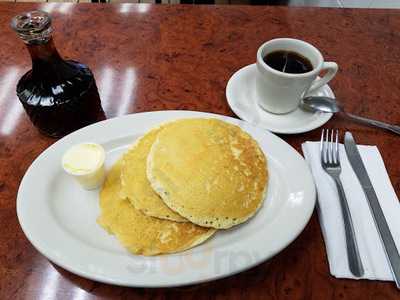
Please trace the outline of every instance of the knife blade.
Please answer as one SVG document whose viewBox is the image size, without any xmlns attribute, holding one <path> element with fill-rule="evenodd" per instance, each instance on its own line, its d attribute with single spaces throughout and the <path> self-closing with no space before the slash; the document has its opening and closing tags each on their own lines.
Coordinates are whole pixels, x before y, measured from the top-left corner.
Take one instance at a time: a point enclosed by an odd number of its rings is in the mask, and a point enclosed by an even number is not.
<svg viewBox="0 0 400 300">
<path fill-rule="evenodd" d="M 366 197 L 368 203 L 379 235 L 387 258 L 397 287 L 400 289 L 400 256 L 389 228 L 380 205 L 378 199 L 360 155 L 353 137 L 351 133 L 347 131 L 345 134 L 344 142 L 345 150 L 351 165 L 361 185 Z"/>
</svg>

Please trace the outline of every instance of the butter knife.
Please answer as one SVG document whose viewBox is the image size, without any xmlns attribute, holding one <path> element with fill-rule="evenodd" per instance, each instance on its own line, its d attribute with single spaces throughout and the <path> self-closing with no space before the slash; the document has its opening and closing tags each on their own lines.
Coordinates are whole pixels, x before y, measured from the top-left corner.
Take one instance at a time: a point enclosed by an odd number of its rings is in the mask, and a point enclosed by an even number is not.
<svg viewBox="0 0 400 300">
<path fill-rule="evenodd" d="M 344 143 L 345 149 L 350 163 L 362 187 L 371 211 L 372 215 L 390 266 L 396 286 L 400 289 L 400 256 L 395 244 L 394 240 L 387 223 L 375 192 L 360 155 L 353 137 L 349 131 L 345 133 Z"/>
</svg>

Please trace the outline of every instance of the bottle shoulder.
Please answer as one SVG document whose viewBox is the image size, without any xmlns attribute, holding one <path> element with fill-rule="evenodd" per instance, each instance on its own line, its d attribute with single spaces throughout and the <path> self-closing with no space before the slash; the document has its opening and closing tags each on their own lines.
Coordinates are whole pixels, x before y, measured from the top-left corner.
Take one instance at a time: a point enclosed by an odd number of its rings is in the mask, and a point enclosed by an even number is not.
<svg viewBox="0 0 400 300">
<path fill-rule="evenodd" d="M 24 75 L 21 78 L 17 85 L 17 93 L 21 101 L 30 105 L 45 106 L 51 106 L 66 103 L 83 96 L 90 90 L 94 88 L 97 89 L 93 75 L 90 69 L 84 64 L 71 60 L 65 60 L 64 63 L 63 70 L 56 71 L 56 74 L 43 74 L 43 76 L 30 70 Z"/>
</svg>

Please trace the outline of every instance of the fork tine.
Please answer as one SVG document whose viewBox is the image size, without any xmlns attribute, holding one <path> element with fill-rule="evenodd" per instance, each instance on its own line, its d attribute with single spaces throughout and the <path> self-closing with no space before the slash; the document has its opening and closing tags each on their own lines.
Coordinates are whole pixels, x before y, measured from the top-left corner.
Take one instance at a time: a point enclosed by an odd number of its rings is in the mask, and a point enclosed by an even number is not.
<svg viewBox="0 0 400 300">
<path fill-rule="evenodd" d="M 332 163 L 332 141 L 330 139 L 330 131 L 328 128 L 327 133 L 326 139 L 327 143 L 327 159 L 328 163 Z"/>
<path fill-rule="evenodd" d="M 322 130 L 320 144 L 320 150 L 321 162 L 324 162 L 324 134 L 325 130 L 323 128 Z"/>
<path fill-rule="evenodd" d="M 334 163 L 334 148 L 333 150 L 334 144 L 334 129 L 331 129 L 330 142 L 330 163 Z"/>
<path fill-rule="evenodd" d="M 339 141 L 338 136 L 338 131 L 340 130 L 336 129 L 336 133 L 335 148 L 335 163 L 339 164 L 338 163 L 340 162 L 339 151 L 339 144 L 338 146 Z"/>
<path fill-rule="evenodd" d="M 325 133 L 325 137 L 324 146 L 325 147 L 324 152 L 324 158 L 326 163 L 329 163 L 329 139 L 328 141 L 329 137 L 329 129 L 326 129 Z"/>
<path fill-rule="evenodd" d="M 323 146 L 324 133 L 324 129 L 322 129 L 320 143 L 320 152 L 322 152 Z"/>
<path fill-rule="evenodd" d="M 325 140 L 326 148 L 326 159 L 327 163 L 330 163 L 330 146 L 329 137 L 330 129 L 327 129 L 326 132 Z"/>
</svg>

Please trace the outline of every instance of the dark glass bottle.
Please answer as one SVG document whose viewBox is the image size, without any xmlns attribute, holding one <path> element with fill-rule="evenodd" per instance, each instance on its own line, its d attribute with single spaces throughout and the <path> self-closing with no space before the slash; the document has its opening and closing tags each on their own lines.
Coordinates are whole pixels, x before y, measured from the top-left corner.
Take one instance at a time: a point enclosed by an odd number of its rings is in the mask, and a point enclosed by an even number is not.
<svg viewBox="0 0 400 300">
<path fill-rule="evenodd" d="M 34 125 L 44 134 L 55 137 L 59 137 L 85 126 L 105 118 L 94 77 L 90 69 L 84 64 L 71 60 L 63 60 L 55 47 L 52 37 L 51 17 L 44 11 L 31 11 L 14 17 L 12 21 L 12 27 L 18 34 L 21 39 L 25 42 L 32 59 L 32 69 L 22 76 L 17 85 L 17 95 Z"/>
</svg>

